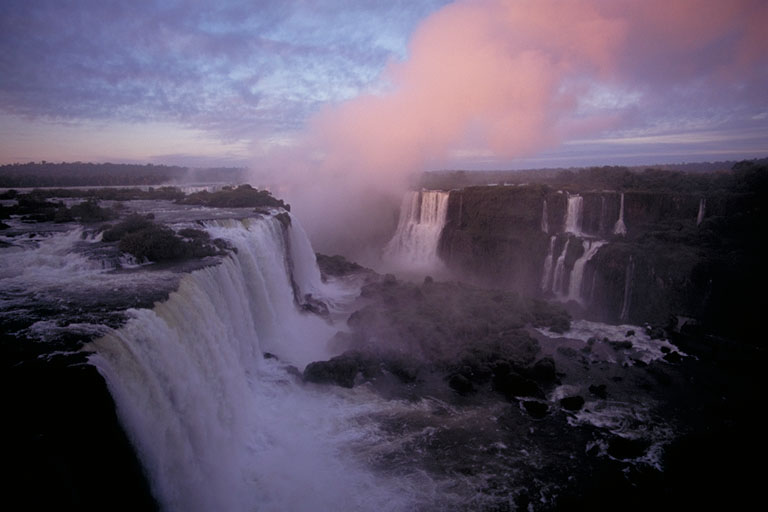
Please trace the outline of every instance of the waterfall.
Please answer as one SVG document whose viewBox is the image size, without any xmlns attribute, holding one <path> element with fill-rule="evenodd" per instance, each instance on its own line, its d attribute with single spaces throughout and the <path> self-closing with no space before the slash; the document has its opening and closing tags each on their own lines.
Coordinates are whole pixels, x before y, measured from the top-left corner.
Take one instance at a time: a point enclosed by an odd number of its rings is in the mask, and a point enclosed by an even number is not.
<svg viewBox="0 0 768 512">
<path fill-rule="evenodd" d="M 613 233 L 617 235 L 626 235 L 626 227 L 624 221 L 624 193 L 621 193 L 620 206 L 620 212 L 619 217 L 617 221 L 614 226 Z"/>
<path fill-rule="evenodd" d="M 408 192 L 403 199 L 400 216 L 396 232 L 384 250 L 384 258 L 398 266 L 408 268 L 429 269 L 440 265 L 440 260 L 437 253 L 439 240 L 446 220 L 449 192 L 441 191 L 422 190 Z"/>
<path fill-rule="evenodd" d="M 697 217 L 697 226 L 699 226 L 702 222 L 705 216 L 706 212 L 706 198 L 702 197 L 699 203 L 699 207 Z"/>
<path fill-rule="evenodd" d="M 606 204 L 605 195 L 601 194 L 600 198 L 601 200 L 599 227 L 598 232 L 601 234 L 605 233 L 605 226 Z"/>
<path fill-rule="evenodd" d="M 553 287 L 552 289 L 556 294 L 560 295 L 563 288 L 563 283 L 565 270 L 564 266 L 566 257 L 571 239 L 572 238 L 567 238 L 566 242 L 560 255 L 557 260 L 554 273 Z"/>
<path fill-rule="evenodd" d="M 89 344 L 90 361 L 104 377 L 118 408 L 118 415 L 148 474 L 154 493 L 164 510 L 176 511 L 305 510 L 393 510 L 409 508 L 398 494 L 342 451 L 351 441 L 364 435 L 354 428 L 357 410 L 332 394 L 317 392 L 292 380 L 283 365 L 290 364 L 303 368 L 308 362 L 329 357 L 325 342 L 337 330 L 317 316 L 299 312 L 293 290 L 324 292 L 311 249 L 295 219 L 287 226 L 274 217 L 210 222 L 205 227 L 212 236 L 224 238 L 238 250 L 216 265 L 197 270 L 183 277 L 177 290 L 152 309 L 129 310 L 130 321 Z M 265 360 L 261 354 L 268 350 L 280 359 Z"/>
<path fill-rule="evenodd" d="M 541 229 L 544 233 L 548 233 L 549 230 L 548 221 L 547 202 L 545 198 L 543 201 L 542 215 L 541 222 Z"/>
<path fill-rule="evenodd" d="M 631 305 L 634 271 L 634 262 L 632 256 L 630 256 L 625 275 L 625 282 L 623 303 L 619 319 L 622 321 L 628 321 L 629 313 Z"/>
<path fill-rule="evenodd" d="M 554 234 L 550 239 L 549 250 L 544 262 L 544 266 L 541 284 L 542 291 L 546 291 L 550 289 L 552 280 L 552 271 L 553 255 L 556 238 Z"/>
<path fill-rule="evenodd" d="M 582 298 L 583 296 L 581 288 L 586 264 L 596 255 L 598 251 L 606 242 L 594 240 L 596 241 L 583 241 L 584 254 L 575 262 L 571 274 L 568 293 L 568 300 L 575 300 L 579 302 L 583 302 Z"/>
<path fill-rule="evenodd" d="M 581 234 L 583 210 L 583 197 L 577 194 L 573 195 L 568 194 L 567 207 L 565 222 L 565 232 L 577 234 Z"/>
</svg>

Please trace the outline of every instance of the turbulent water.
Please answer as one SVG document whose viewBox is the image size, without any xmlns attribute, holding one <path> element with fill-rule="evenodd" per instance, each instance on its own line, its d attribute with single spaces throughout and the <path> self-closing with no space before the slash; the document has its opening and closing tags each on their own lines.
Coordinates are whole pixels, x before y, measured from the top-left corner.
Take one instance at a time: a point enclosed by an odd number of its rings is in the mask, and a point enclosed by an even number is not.
<svg viewBox="0 0 768 512">
<path fill-rule="evenodd" d="M 200 269 L 183 278 L 177 291 L 156 308 L 130 311 L 131 321 L 90 344 L 91 362 L 105 376 L 123 422 L 149 472 L 152 486 L 167 510 L 406 510 L 402 497 L 343 450 L 346 446 L 370 435 L 364 425 L 358 427 L 354 419 L 372 407 L 354 399 L 308 389 L 295 382 L 286 371 L 287 364 L 302 369 L 308 362 L 330 358 L 327 341 L 335 331 L 323 318 L 300 312 L 295 300 L 294 285 L 303 293 L 334 295 L 337 290 L 323 285 L 308 242 L 293 218 L 286 237 L 280 220 L 272 218 L 207 222 L 205 226 L 211 235 L 228 240 L 238 250 L 219 265 Z M 278 358 L 264 360 L 265 351 Z"/>
</svg>

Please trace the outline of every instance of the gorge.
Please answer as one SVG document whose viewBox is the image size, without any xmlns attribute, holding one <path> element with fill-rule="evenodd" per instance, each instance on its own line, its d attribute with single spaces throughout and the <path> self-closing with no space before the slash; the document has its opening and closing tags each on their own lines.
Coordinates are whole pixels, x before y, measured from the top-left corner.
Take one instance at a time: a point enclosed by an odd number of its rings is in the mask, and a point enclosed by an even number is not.
<svg viewBox="0 0 768 512">
<path fill-rule="evenodd" d="M 11 421 L 3 424 L 7 464 L 17 469 L 10 479 L 8 502 L 28 507 L 145 510 L 561 510 L 747 501 L 752 482 L 736 464 L 757 436 L 747 418 L 754 374 L 762 360 L 759 345 L 738 338 L 756 328 L 750 311 L 723 279 L 722 249 L 732 258 L 751 255 L 762 234 L 732 228 L 757 225 L 760 171 L 752 170 L 718 191 L 591 190 L 538 184 L 485 186 L 407 192 L 395 233 L 381 252 L 408 278 L 381 274 L 338 257 L 315 255 L 300 223 L 286 204 L 248 186 L 191 191 L 43 191 L 4 194 L 0 255 L 3 390 Z M 760 271 L 747 265 L 734 270 L 760 280 Z M 712 492 L 690 495 L 703 482 Z M 730 466 L 729 477 L 712 469 Z M 739 321 L 726 317 L 738 307 Z"/>
</svg>

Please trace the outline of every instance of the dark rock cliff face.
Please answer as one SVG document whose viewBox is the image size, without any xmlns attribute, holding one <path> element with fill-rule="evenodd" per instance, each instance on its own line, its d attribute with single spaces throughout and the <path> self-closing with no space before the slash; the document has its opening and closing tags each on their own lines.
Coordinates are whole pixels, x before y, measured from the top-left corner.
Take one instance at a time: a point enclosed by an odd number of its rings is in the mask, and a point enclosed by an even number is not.
<svg viewBox="0 0 768 512">
<path fill-rule="evenodd" d="M 580 209 L 574 200 L 576 194 L 555 190 L 545 185 L 471 187 L 451 192 L 446 223 L 439 245 L 439 257 L 460 277 L 481 285 L 558 298 L 587 317 L 610 322 L 666 324 L 674 316 L 691 317 L 713 325 L 732 323 L 732 319 L 752 315 L 754 321 L 760 313 L 748 304 L 747 295 L 766 279 L 758 258 L 764 212 L 759 200 L 762 180 L 747 186 L 733 185 L 731 189 L 692 193 L 661 191 L 580 191 Z M 623 194 L 623 233 L 615 230 L 620 214 Z M 569 215 L 577 215 L 568 226 L 565 221 Z M 591 255 L 586 250 L 598 243 Z"/>
<path fill-rule="evenodd" d="M 470 280 L 482 285 L 533 292 L 538 290 L 541 277 L 542 263 L 549 244 L 549 236 L 541 230 L 542 204 L 548 192 L 544 187 L 472 187 L 450 193 L 446 223 L 439 245 L 439 254 L 448 266 Z M 564 196 L 561 201 L 548 201 L 548 212 L 554 226 L 561 224 L 565 206 Z"/>
</svg>

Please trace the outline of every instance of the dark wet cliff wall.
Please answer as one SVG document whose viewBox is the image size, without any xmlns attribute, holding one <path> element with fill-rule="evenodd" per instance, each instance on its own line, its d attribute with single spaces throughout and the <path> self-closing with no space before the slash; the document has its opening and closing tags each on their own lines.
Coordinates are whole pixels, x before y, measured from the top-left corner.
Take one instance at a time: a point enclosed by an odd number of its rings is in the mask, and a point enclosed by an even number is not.
<svg viewBox="0 0 768 512">
<path fill-rule="evenodd" d="M 451 192 L 446 222 L 439 245 L 440 257 L 458 277 L 482 285 L 546 296 L 571 303 L 571 308 L 601 321 L 664 324 L 677 315 L 721 327 L 744 320 L 751 325 L 760 314 L 748 296 L 765 283 L 765 271 L 758 257 L 764 235 L 763 181 L 755 180 L 747 186 L 734 185 L 731 189 L 706 192 L 628 191 L 623 192 L 615 191 L 559 191 L 545 185 L 469 187 Z M 621 217 L 622 229 L 616 225 Z"/>
</svg>

